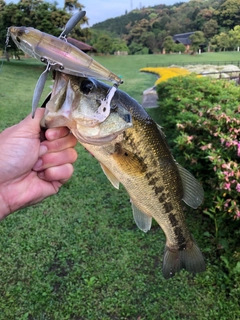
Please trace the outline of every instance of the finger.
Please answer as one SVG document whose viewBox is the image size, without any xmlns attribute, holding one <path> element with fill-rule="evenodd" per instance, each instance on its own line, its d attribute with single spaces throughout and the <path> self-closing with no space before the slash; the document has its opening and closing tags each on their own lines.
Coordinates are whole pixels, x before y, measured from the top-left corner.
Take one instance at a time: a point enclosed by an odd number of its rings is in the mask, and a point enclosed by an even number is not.
<svg viewBox="0 0 240 320">
<path fill-rule="evenodd" d="M 33 168 L 34 171 L 41 171 L 51 167 L 59 166 L 63 165 L 67 163 L 71 163 L 75 162 L 77 158 L 77 154 L 76 150 L 72 148 L 68 148 L 59 152 L 48 153 L 39 158 Z"/>
<path fill-rule="evenodd" d="M 38 133 L 39 131 L 40 133 L 40 122 L 44 114 L 44 109 L 42 109 L 38 108 L 36 111 L 35 116 L 33 119 L 30 113 L 26 118 L 20 122 L 24 124 L 23 128 L 24 126 L 27 130 L 35 133 L 37 128 Z"/>
<path fill-rule="evenodd" d="M 45 140 L 41 143 L 41 147 L 46 147 L 48 153 L 53 152 L 58 152 L 64 150 L 68 148 L 74 148 L 78 141 L 77 140 L 72 134 L 67 134 L 69 135 L 62 137 L 64 138 L 60 138 L 51 141 Z"/>
<path fill-rule="evenodd" d="M 52 167 L 40 172 L 38 172 L 38 177 L 42 179 L 43 180 L 50 182 L 58 181 L 62 183 L 64 183 L 68 181 L 71 177 L 74 171 L 73 165 L 69 163 L 67 163 L 65 164 L 60 166 Z"/>
<path fill-rule="evenodd" d="M 55 140 L 66 136 L 69 134 L 70 130 L 66 127 L 59 127 L 57 128 L 51 128 L 46 130 L 45 135 L 46 139 L 49 141 Z"/>
</svg>

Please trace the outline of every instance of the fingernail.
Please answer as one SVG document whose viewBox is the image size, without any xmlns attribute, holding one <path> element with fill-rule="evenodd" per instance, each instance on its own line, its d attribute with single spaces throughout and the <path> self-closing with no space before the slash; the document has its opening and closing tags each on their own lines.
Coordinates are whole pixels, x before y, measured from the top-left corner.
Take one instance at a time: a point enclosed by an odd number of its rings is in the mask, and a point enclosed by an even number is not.
<svg viewBox="0 0 240 320">
<path fill-rule="evenodd" d="M 39 159 L 38 160 L 35 165 L 34 164 L 33 170 L 39 170 L 41 167 L 43 163 L 42 159 L 41 158 Z"/>
<path fill-rule="evenodd" d="M 40 157 L 46 153 L 47 153 L 48 149 L 46 145 L 40 145 L 39 153 L 39 157 Z"/>
</svg>

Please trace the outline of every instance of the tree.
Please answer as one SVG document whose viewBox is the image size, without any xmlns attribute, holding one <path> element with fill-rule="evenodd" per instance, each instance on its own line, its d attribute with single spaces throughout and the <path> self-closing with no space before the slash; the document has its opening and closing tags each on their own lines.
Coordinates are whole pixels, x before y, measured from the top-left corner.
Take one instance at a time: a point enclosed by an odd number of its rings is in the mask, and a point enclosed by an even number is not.
<svg viewBox="0 0 240 320">
<path fill-rule="evenodd" d="M 210 40 L 209 45 L 210 49 L 216 51 L 216 50 L 218 47 L 217 39 L 217 35 L 216 35 Z"/>
<path fill-rule="evenodd" d="M 175 44 L 175 43 L 172 38 L 171 36 L 167 36 L 164 40 L 164 43 L 163 43 L 166 53 L 171 53 L 169 52 L 173 51 Z"/>
<path fill-rule="evenodd" d="M 168 35 L 167 31 L 163 30 L 164 31 L 159 32 L 156 37 L 156 48 L 161 50 L 164 46 L 164 41 L 165 39 Z"/>
<path fill-rule="evenodd" d="M 128 52 L 129 50 L 127 46 L 125 41 L 119 38 L 113 38 L 112 41 L 112 53 L 117 51 Z"/>
<path fill-rule="evenodd" d="M 191 50 L 192 48 L 193 52 L 196 52 L 199 48 L 199 46 L 205 42 L 205 38 L 203 32 L 201 31 L 197 31 L 189 37 L 191 41 Z"/>
<path fill-rule="evenodd" d="M 216 49 L 223 50 L 225 51 L 230 45 L 230 39 L 227 33 L 222 32 L 218 35 L 216 35 L 211 39 L 210 44 L 211 48 Z"/>
<path fill-rule="evenodd" d="M 108 54 L 108 53 L 112 53 L 113 47 L 113 42 L 109 35 L 102 35 L 98 40 L 96 44 L 95 45 L 96 49 L 101 53 Z"/>
<path fill-rule="evenodd" d="M 151 29 L 149 21 L 145 19 L 141 19 L 141 20 L 134 24 L 126 38 L 125 38 L 129 46 L 132 42 L 141 43 L 141 39 L 142 35 L 150 31 Z"/>
<path fill-rule="evenodd" d="M 202 28 L 203 34 L 204 32 L 204 37 L 208 40 L 212 38 L 212 37 L 218 33 L 219 26 L 216 20 L 210 19 L 212 20 L 210 20 L 205 23 L 204 24 Z"/>
<path fill-rule="evenodd" d="M 153 32 L 146 32 L 145 34 L 144 32 L 140 38 L 140 42 L 141 42 L 143 46 L 147 47 L 150 51 L 152 53 L 153 53 L 156 46 L 156 42 L 155 35 Z"/>
<path fill-rule="evenodd" d="M 176 52 L 184 53 L 186 49 L 184 45 L 185 44 L 179 43 L 177 45 L 176 43 L 173 47 L 173 51 Z"/>
<path fill-rule="evenodd" d="M 136 54 L 142 50 L 143 48 L 142 44 L 137 43 L 133 41 L 128 47 L 130 51 L 130 54 Z"/>
<path fill-rule="evenodd" d="M 76 9 L 78 10 L 82 10 L 84 6 L 77 1 L 79 0 L 65 0 L 64 3 L 64 9 L 69 12 L 73 14 Z"/>
<path fill-rule="evenodd" d="M 216 36 L 216 38 L 217 44 L 220 49 L 225 51 L 230 45 L 230 39 L 227 33 L 223 32 L 220 33 L 220 34 Z"/>
<path fill-rule="evenodd" d="M 196 25 L 198 30 L 201 30 L 206 22 L 208 22 L 212 17 L 213 13 L 213 9 L 211 7 L 210 9 L 206 8 L 204 9 L 202 9 L 198 14 L 195 21 L 195 25 Z"/>
<path fill-rule="evenodd" d="M 84 28 L 88 30 L 83 30 L 81 29 L 81 25 L 87 23 L 88 25 L 88 18 L 85 16 L 79 21 L 69 35 L 70 36 L 78 40 L 85 42 L 88 40 L 91 34 L 88 29 L 89 28 Z M 78 2 L 78 0 L 65 0 L 64 3 L 64 10 L 71 15 L 72 15 L 77 11 L 81 10 L 85 7 L 83 5 Z"/>
<path fill-rule="evenodd" d="M 214 37 L 218 32 L 219 27 L 217 21 L 212 19 L 208 21 L 203 25 L 202 30 L 206 39 L 208 43 L 208 52 L 210 49 L 210 39 Z"/>
<path fill-rule="evenodd" d="M 183 32 L 181 30 L 181 24 L 178 19 L 172 18 L 171 21 L 166 24 L 165 28 L 169 33 L 170 34 L 172 35 Z"/>
<path fill-rule="evenodd" d="M 240 25 L 236 26 L 235 25 L 234 29 L 229 31 L 230 44 L 233 48 L 237 49 L 236 48 L 240 46 Z"/>
<path fill-rule="evenodd" d="M 0 12 L 3 10 L 6 4 L 4 0 L 0 0 Z"/>
<path fill-rule="evenodd" d="M 40 0 L 22 0 L 15 4 L 11 3 L 8 5 L 4 5 L 3 1 L 0 0 L 0 9 L 1 7 L 0 16 L 0 45 L 3 49 L 5 43 L 6 33 L 7 28 L 13 25 L 17 26 L 21 26 L 32 27 L 55 36 L 59 36 L 63 28 L 71 16 L 71 14 L 62 9 L 58 9 L 56 6 L 57 4 L 55 1 L 54 3 L 44 2 Z M 82 32 L 81 34 L 80 24 L 85 23 L 88 18 L 81 20 L 73 30 L 70 36 L 73 36 L 77 39 L 82 40 Z M 11 42 L 12 48 L 15 48 L 15 45 Z M 78 2 L 75 1 L 76 7 Z"/>
<path fill-rule="evenodd" d="M 164 30 L 167 23 L 169 23 L 171 19 L 169 16 L 170 15 L 164 14 L 163 15 L 158 22 L 158 28 L 162 30 Z"/>
<path fill-rule="evenodd" d="M 240 0 L 226 0 L 221 5 L 214 13 L 218 21 L 219 25 L 226 27 L 230 29 L 234 28 L 234 26 L 239 25 L 240 25 Z"/>
</svg>

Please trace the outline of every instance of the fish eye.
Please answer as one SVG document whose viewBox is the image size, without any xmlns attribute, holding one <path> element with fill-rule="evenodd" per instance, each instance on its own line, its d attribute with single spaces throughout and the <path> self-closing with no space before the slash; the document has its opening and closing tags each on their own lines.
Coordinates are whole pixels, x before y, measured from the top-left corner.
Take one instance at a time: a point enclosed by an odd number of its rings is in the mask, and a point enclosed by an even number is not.
<svg viewBox="0 0 240 320">
<path fill-rule="evenodd" d="M 19 37 L 17 35 L 16 40 L 19 44 L 21 41 Z"/>
<path fill-rule="evenodd" d="M 84 80 L 81 82 L 80 89 L 82 93 L 87 95 L 92 91 L 94 87 L 94 83 L 88 79 Z"/>
</svg>

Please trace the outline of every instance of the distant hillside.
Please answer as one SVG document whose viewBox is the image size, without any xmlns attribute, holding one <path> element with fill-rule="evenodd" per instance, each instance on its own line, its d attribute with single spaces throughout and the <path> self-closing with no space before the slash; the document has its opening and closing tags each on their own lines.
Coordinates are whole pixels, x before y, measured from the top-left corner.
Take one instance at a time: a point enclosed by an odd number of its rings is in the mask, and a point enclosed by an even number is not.
<svg viewBox="0 0 240 320">
<path fill-rule="evenodd" d="M 118 38 L 126 44 L 130 54 L 152 53 L 160 51 L 163 47 L 163 43 L 167 36 L 171 36 L 178 34 L 196 31 L 201 31 L 204 37 L 206 46 L 210 46 L 210 40 L 213 39 L 212 44 L 213 48 L 218 46 L 217 42 L 227 42 L 227 39 L 217 41 L 216 36 L 223 33 L 225 38 L 228 37 L 228 31 L 232 29 L 235 25 L 240 25 L 240 0 L 191 0 L 187 2 L 178 2 L 171 6 L 163 5 L 158 5 L 151 7 L 137 9 L 115 18 L 109 19 L 100 23 L 95 24 L 90 28 L 95 40 L 91 43 L 95 47 L 94 41 L 99 39 L 99 36 L 104 34 L 111 38 Z M 226 45 L 223 49 L 230 47 Z"/>
<path fill-rule="evenodd" d="M 108 19 L 102 22 L 93 25 L 92 28 L 93 29 L 104 31 L 107 31 L 120 35 L 128 33 L 128 29 L 126 26 L 130 24 L 135 24 L 133 23 L 138 22 L 142 19 L 149 19 L 149 14 L 150 14 L 156 10 L 153 8 L 146 8 L 148 9 L 135 10 L 115 18 Z M 163 7 L 167 7 L 164 4 Z"/>
<path fill-rule="evenodd" d="M 95 24 L 91 27 L 92 29 L 111 32 L 121 36 L 121 35 L 129 33 L 129 29 L 136 24 L 138 24 L 142 19 L 146 19 L 149 23 L 157 25 L 163 29 L 166 27 L 165 24 L 171 22 L 171 17 L 175 20 L 180 18 L 185 20 L 179 21 L 179 25 L 188 23 L 193 20 L 201 9 L 217 7 L 222 1 L 220 0 L 192 0 L 188 2 L 178 2 L 173 5 L 167 5 L 161 4 L 151 7 L 136 9 L 118 17 L 112 18 L 99 23 Z M 190 28 L 193 26 L 189 26 Z"/>
</svg>

